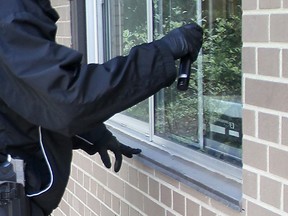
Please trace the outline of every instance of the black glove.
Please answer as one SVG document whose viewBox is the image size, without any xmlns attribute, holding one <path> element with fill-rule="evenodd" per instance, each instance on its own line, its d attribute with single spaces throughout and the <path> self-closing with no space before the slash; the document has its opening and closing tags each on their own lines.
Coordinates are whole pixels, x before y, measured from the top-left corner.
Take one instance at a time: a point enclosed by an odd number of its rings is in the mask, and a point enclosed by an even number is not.
<svg viewBox="0 0 288 216">
<path fill-rule="evenodd" d="M 100 154 L 101 158 L 102 161 L 107 168 L 110 168 L 111 166 L 111 162 L 110 158 L 108 154 L 108 150 L 112 151 L 113 152 L 115 156 L 114 171 L 117 172 L 120 170 L 122 163 L 122 155 L 123 155 L 129 158 L 132 158 L 134 154 L 139 154 L 141 153 L 141 149 L 138 149 L 132 148 L 121 143 L 113 136 L 108 140 L 108 142 L 101 144 L 98 147 L 98 153 Z"/>
<path fill-rule="evenodd" d="M 188 24 L 170 31 L 169 33 L 159 40 L 159 42 L 164 42 L 171 52 L 175 60 L 185 56 L 189 54 L 193 63 L 197 58 L 199 52 L 202 46 L 203 38 L 203 31 L 201 27 L 195 23 L 191 23 L 193 24 Z"/>
<path fill-rule="evenodd" d="M 74 149 L 79 149 L 79 148 L 83 150 L 89 154 L 92 155 L 98 152 L 100 156 L 102 161 L 107 168 L 111 168 L 111 161 L 108 153 L 108 149 L 114 153 L 115 157 L 114 171 L 117 172 L 120 170 L 122 163 L 122 155 L 123 155 L 129 158 L 132 158 L 134 154 L 140 154 L 142 150 L 138 149 L 132 148 L 121 143 L 107 130 L 106 130 L 101 137 L 101 139 L 97 139 L 96 143 L 92 143 L 87 139 L 91 138 L 91 134 L 88 133 L 81 136 L 77 136 L 73 137 L 73 141 Z"/>
</svg>

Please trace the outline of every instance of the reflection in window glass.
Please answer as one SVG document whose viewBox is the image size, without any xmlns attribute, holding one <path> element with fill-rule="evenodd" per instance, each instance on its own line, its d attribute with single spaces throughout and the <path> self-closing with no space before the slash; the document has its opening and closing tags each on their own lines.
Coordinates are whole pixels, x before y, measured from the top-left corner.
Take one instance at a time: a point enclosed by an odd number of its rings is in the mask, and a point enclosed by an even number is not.
<svg viewBox="0 0 288 216">
<path fill-rule="evenodd" d="M 213 1 L 203 1 L 203 17 L 205 21 L 205 42 L 203 48 L 203 60 L 204 110 L 206 130 L 205 140 L 206 144 L 205 149 L 218 157 L 231 160 L 236 163 L 241 161 L 242 149 L 242 113 L 241 90 L 241 17 L 240 0 L 213 0 Z"/>
<path fill-rule="evenodd" d="M 197 76 L 192 75 L 190 82 L 190 89 L 186 92 L 179 92 L 176 88 L 176 83 L 169 88 L 161 90 L 155 97 L 155 133 L 164 138 L 186 145 L 196 145 L 198 142 L 198 104 L 196 80 Z M 171 30 L 191 21 L 196 20 L 197 8 L 195 1 L 183 1 L 159 0 L 154 3 L 155 10 L 154 21 L 155 30 L 154 30 L 156 38 L 160 37 Z"/>
<path fill-rule="evenodd" d="M 109 59 L 121 55 L 127 55 L 133 46 L 147 42 L 148 37 L 147 32 L 147 10 L 146 1 L 140 0 L 115 0 L 107 2 L 107 13 L 109 14 L 107 18 L 108 25 L 107 26 L 108 41 L 107 43 L 109 50 L 107 58 Z M 149 121 L 149 111 L 148 100 L 146 100 L 125 111 L 122 113 L 134 118 L 147 122 Z"/>
<path fill-rule="evenodd" d="M 147 1 L 141 0 L 116 0 L 114 1 L 105 1 L 107 16 L 107 54 L 108 59 L 118 55 L 126 55 L 132 47 L 148 41 L 148 25 L 147 20 L 148 16 L 153 16 L 153 34 L 154 39 L 158 39 L 171 30 L 184 24 L 194 21 L 200 23 L 204 29 L 204 42 L 202 52 L 197 61 L 192 66 L 192 72 L 188 91 L 184 92 L 177 91 L 176 84 L 157 93 L 154 98 L 154 113 L 149 113 L 148 101 L 143 102 L 123 112 L 124 114 L 142 121 L 148 122 L 154 126 L 154 135 L 184 146 L 205 152 L 218 158 L 241 166 L 242 144 L 242 121 L 241 82 L 241 0 L 191 0 L 187 1 L 171 0 L 153 0 L 153 15 L 147 11 Z M 154 117 L 154 122 L 149 122 L 149 115 Z"/>
<path fill-rule="evenodd" d="M 242 152 L 242 126 L 241 79 L 241 17 L 240 0 L 213 0 L 193 1 L 159 0 L 155 2 L 155 32 L 160 35 L 166 33 L 170 30 L 178 26 L 188 23 L 192 20 L 201 22 L 204 29 L 204 36 L 203 53 L 192 67 L 192 74 L 190 82 L 190 88 L 187 92 L 181 93 L 176 90 L 176 85 L 161 91 L 155 98 L 155 133 L 160 136 L 191 148 L 196 148 L 224 160 L 240 165 Z M 199 17 L 199 8 L 202 8 L 201 13 L 201 17 Z"/>
</svg>

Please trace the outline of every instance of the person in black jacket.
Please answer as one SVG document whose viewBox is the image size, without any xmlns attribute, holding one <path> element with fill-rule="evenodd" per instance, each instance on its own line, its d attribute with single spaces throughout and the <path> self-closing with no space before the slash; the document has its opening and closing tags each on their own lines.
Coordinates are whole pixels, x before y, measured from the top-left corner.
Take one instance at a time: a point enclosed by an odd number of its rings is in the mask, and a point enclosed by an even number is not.
<svg viewBox="0 0 288 216">
<path fill-rule="evenodd" d="M 118 142 L 111 132 L 106 128 L 103 122 L 115 114 L 132 106 L 154 94 L 162 88 L 169 86 L 175 81 L 176 75 L 175 60 L 188 55 L 194 62 L 202 45 L 202 30 L 197 24 L 193 23 L 173 30 L 161 39 L 150 43 L 140 45 L 132 48 L 128 56 L 120 56 L 101 64 L 81 64 L 82 54 L 55 42 L 56 28 L 55 23 L 59 17 L 55 10 L 51 6 L 49 0 L 0 0 L 0 130 L 0 148 L 3 154 L 9 154 L 13 157 L 24 159 L 26 166 L 25 170 L 26 180 L 26 193 L 31 201 L 32 216 L 49 215 L 58 205 L 64 192 L 69 177 L 72 154 L 72 149 L 83 149 L 89 154 L 99 153 L 104 164 L 108 168 L 112 167 L 107 150 L 112 151 L 115 155 L 116 161 L 114 165 L 115 173 L 120 169 L 123 155 L 131 157 L 135 154 L 139 154 L 141 150 L 132 148 Z"/>
</svg>

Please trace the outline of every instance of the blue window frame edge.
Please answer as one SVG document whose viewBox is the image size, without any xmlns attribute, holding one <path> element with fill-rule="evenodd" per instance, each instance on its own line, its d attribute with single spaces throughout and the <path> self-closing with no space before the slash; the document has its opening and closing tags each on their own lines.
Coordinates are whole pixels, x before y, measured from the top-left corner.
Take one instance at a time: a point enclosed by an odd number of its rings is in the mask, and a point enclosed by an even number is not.
<svg viewBox="0 0 288 216">
<path fill-rule="evenodd" d="M 186 160 L 178 156 L 171 154 L 163 149 L 159 148 L 151 143 L 144 134 L 140 134 L 130 129 L 125 128 L 123 131 L 120 125 L 116 122 L 109 120 L 106 123 L 107 127 L 117 138 L 120 142 L 135 148 L 139 148 L 142 149 L 142 153 L 134 158 L 139 161 L 139 162 L 166 175 L 195 190 L 215 200 L 236 211 L 242 211 L 242 185 L 241 180 L 237 180 L 218 172 L 209 169 L 192 160 Z M 242 168 L 235 168 L 237 172 L 242 174 Z M 202 157 L 209 157 L 203 154 Z M 203 153 L 195 153 L 199 155 Z M 211 162 L 215 159 L 211 158 Z"/>
</svg>

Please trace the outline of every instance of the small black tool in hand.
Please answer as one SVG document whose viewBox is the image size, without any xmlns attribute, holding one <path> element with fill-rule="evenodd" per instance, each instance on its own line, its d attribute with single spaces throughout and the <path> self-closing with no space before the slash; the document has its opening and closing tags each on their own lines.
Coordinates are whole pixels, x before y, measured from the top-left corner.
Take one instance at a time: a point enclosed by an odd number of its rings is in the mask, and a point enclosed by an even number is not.
<svg viewBox="0 0 288 216">
<path fill-rule="evenodd" d="M 191 67 L 192 61 L 189 55 L 185 55 L 187 56 L 181 58 L 180 60 L 179 71 L 177 87 L 178 90 L 182 91 L 186 91 L 188 89 L 190 76 L 191 71 Z"/>
</svg>

